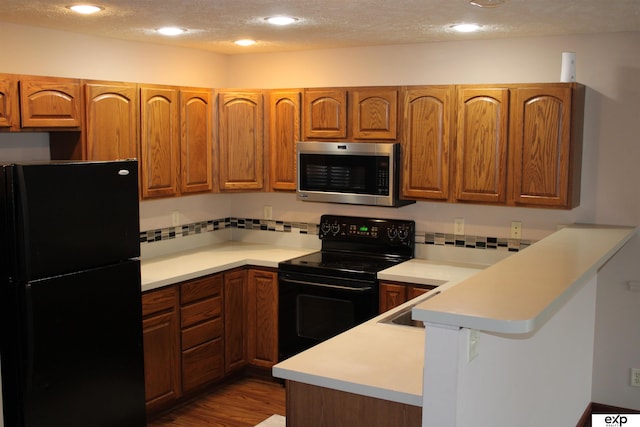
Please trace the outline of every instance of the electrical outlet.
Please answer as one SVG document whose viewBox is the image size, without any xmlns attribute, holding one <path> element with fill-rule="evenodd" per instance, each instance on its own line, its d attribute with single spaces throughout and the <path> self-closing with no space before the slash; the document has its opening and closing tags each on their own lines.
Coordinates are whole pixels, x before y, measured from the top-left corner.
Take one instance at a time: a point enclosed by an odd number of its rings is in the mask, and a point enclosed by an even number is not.
<svg viewBox="0 0 640 427">
<path fill-rule="evenodd" d="M 513 239 L 521 239 L 522 237 L 522 222 L 520 221 L 512 221 L 511 226 L 510 238 Z"/>
<path fill-rule="evenodd" d="M 172 211 L 171 218 L 172 226 L 179 226 L 180 224 L 180 212 L 176 210 L 177 211 Z"/>
<path fill-rule="evenodd" d="M 455 218 L 454 221 L 454 234 L 457 235 L 464 235 L 464 218 Z"/>
<path fill-rule="evenodd" d="M 479 352 L 479 341 L 480 333 L 478 330 L 468 329 L 468 353 L 467 362 L 470 362 L 478 356 Z"/>
<path fill-rule="evenodd" d="M 636 387 L 640 387 L 640 368 L 631 368 L 631 380 L 630 382 L 631 386 Z"/>
</svg>

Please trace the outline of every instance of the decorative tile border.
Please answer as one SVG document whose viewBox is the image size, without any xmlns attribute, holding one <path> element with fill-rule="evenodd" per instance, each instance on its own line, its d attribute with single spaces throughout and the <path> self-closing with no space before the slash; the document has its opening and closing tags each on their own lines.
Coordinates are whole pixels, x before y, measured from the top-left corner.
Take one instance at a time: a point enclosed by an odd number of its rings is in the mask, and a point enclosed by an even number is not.
<svg viewBox="0 0 640 427">
<path fill-rule="evenodd" d="M 259 231 L 292 233 L 318 235 L 319 224 L 311 223 L 228 217 L 161 229 L 142 231 L 140 235 L 140 243 L 150 243 L 221 230 L 228 228 L 234 228 Z M 494 250 L 505 250 L 513 252 L 517 252 L 529 246 L 534 242 L 527 240 L 467 235 L 457 235 L 446 233 L 416 231 L 415 244 L 435 245 Z"/>
</svg>

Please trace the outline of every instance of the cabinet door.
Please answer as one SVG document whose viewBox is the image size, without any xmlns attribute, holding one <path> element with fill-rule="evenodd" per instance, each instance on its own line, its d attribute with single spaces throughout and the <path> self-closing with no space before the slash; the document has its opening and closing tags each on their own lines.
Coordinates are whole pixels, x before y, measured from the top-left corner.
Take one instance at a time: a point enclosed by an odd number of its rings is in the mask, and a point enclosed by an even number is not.
<svg viewBox="0 0 640 427">
<path fill-rule="evenodd" d="M 511 151 L 510 174 L 512 186 L 512 203 L 518 205 L 570 208 L 579 205 L 581 144 L 576 142 L 582 138 L 572 138 L 574 129 L 578 127 L 582 129 L 582 114 L 572 124 L 572 88 L 569 84 L 564 86 L 519 87 L 514 90 L 512 106 L 512 123 L 513 131 L 510 146 Z M 580 101 L 578 97 L 578 109 L 583 108 Z"/>
<path fill-rule="evenodd" d="M 12 128 L 17 129 L 19 125 L 18 96 L 18 81 L 17 76 L 12 75 L 0 74 L 0 128 Z"/>
<path fill-rule="evenodd" d="M 404 198 L 446 200 L 449 196 L 449 177 L 452 101 L 454 87 L 411 87 L 406 90 L 404 98 L 404 120 L 402 189 Z"/>
<path fill-rule="evenodd" d="M 224 274 L 224 307 L 225 329 L 224 333 L 225 337 L 225 374 L 228 374 L 247 365 L 246 337 L 247 321 L 246 311 L 247 281 L 246 270 L 237 270 Z"/>
<path fill-rule="evenodd" d="M 219 97 L 219 158 L 220 190 L 261 190 L 264 184 L 263 149 L 263 97 L 261 92 L 220 92 Z"/>
<path fill-rule="evenodd" d="M 181 151 L 181 193 L 190 193 L 211 191 L 213 187 L 212 150 L 212 119 L 211 92 L 207 90 L 184 89 L 180 91 Z"/>
<path fill-rule="evenodd" d="M 461 87 L 458 92 L 456 154 L 456 200 L 461 201 L 506 203 L 507 157 L 509 96 L 509 90 L 505 88 L 479 88 Z"/>
<path fill-rule="evenodd" d="M 325 139 L 329 138 L 338 139 L 343 139 L 347 137 L 347 93 L 346 89 L 307 89 L 304 93 L 304 131 L 305 139 Z"/>
<path fill-rule="evenodd" d="M 177 294 L 175 286 L 143 294 L 142 298 L 143 310 L 143 333 L 145 376 L 145 388 L 147 412 L 155 412 L 162 408 L 169 406 L 181 396 L 181 389 L 179 331 L 177 308 Z"/>
<path fill-rule="evenodd" d="M 362 88 L 350 91 L 351 100 L 351 104 L 350 108 L 352 116 L 352 131 L 354 139 L 367 140 L 397 140 L 398 99 L 398 90 L 393 88 Z"/>
<path fill-rule="evenodd" d="M 400 284 L 380 282 L 379 287 L 379 312 L 382 313 L 398 306 L 407 301 L 407 286 Z"/>
<path fill-rule="evenodd" d="M 108 83 L 92 82 L 85 85 L 86 124 L 85 128 L 86 132 L 87 160 L 105 161 L 110 160 L 138 158 L 138 97 L 136 84 L 120 83 Z"/>
<path fill-rule="evenodd" d="M 142 197 L 147 198 L 178 195 L 178 177 L 180 166 L 180 134 L 179 119 L 178 90 L 173 88 L 141 87 L 141 177 Z"/>
<path fill-rule="evenodd" d="M 270 185 L 273 190 L 289 190 L 294 191 L 296 187 L 296 150 L 295 143 L 300 140 L 300 113 L 301 91 L 297 90 L 290 91 L 274 91 L 270 93 L 270 112 L 269 125 L 270 155 L 271 162 L 270 167 Z"/>
<path fill-rule="evenodd" d="M 21 128 L 28 128 L 34 127 L 51 128 L 69 127 L 74 128 L 80 127 L 82 122 L 82 88 L 79 80 L 41 77 L 22 76 L 20 82 Z"/>
<path fill-rule="evenodd" d="M 265 367 L 272 367 L 278 360 L 278 293 L 277 272 L 271 271 L 251 269 L 248 274 L 248 362 L 253 365 Z"/>
</svg>

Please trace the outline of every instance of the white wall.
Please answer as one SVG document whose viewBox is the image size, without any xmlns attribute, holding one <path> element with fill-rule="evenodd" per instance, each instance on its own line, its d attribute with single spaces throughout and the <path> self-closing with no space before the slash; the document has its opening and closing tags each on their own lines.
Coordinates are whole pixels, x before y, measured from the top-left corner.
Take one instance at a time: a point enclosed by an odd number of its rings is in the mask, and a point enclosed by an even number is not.
<svg viewBox="0 0 640 427">
<path fill-rule="evenodd" d="M 455 42 L 269 54 L 227 56 L 193 50 L 100 38 L 2 23 L 0 27 L 0 39 L 12 41 L 3 45 L 0 72 L 59 76 L 210 87 L 249 87 L 260 88 L 329 86 L 475 83 L 548 82 L 559 81 L 561 51 L 575 51 L 577 58 L 577 79 L 588 87 L 585 116 L 581 206 L 571 211 L 562 211 L 435 203 L 419 203 L 398 209 L 376 209 L 296 202 L 293 195 L 262 194 L 211 196 L 211 200 L 191 202 L 185 198 L 143 203 L 142 210 L 144 224 L 170 226 L 170 211 L 177 209 L 187 218 L 199 218 L 204 209 L 212 209 L 214 217 L 230 211 L 233 216 L 261 217 L 263 204 L 272 204 L 275 219 L 290 217 L 311 221 L 326 212 L 414 218 L 424 230 L 452 232 L 454 217 L 465 217 L 467 234 L 507 237 L 511 220 L 523 221 L 523 238 L 537 240 L 554 231 L 559 223 L 590 222 L 632 225 L 640 224 L 640 169 L 635 164 L 640 157 L 640 72 L 640 32 L 594 35 Z M 617 352 L 596 352 L 594 369 L 599 370 L 613 366 L 628 370 L 630 362 L 640 365 L 640 346 L 627 346 L 628 337 L 636 337 L 640 318 L 638 295 L 619 291 L 619 280 L 639 280 L 640 243 L 636 239 L 627 246 L 616 268 L 616 276 L 606 274 L 599 281 L 597 315 L 599 332 L 603 327 L 611 346 L 625 349 L 624 356 Z M 630 406 L 625 402 L 640 402 L 637 389 L 631 389 L 618 373 L 605 381 L 599 371 L 594 377 L 594 398 L 611 400 L 604 403 Z M 0 158 L 7 139 L 6 134 L 0 133 Z M 630 301 L 620 307 L 621 300 Z"/>
</svg>

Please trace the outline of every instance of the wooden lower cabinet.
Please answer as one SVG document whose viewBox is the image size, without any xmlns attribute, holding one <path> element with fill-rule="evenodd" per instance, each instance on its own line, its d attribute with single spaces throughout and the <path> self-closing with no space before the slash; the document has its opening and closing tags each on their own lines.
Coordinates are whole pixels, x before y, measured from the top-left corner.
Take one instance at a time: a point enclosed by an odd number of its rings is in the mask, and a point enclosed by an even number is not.
<svg viewBox="0 0 640 427">
<path fill-rule="evenodd" d="M 371 427 L 419 427 L 422 423 L 422 408 L 420 407 L 331 389 L 287 380 L 286 387 L 286 418 L 288 427 L 319 427 L 330 426 Z"/>
<path fill-rule="evenodd" d="M 237 269 L 224 274 L 224 293 L 225 299 L 224 310 L 225 326 L 224 330 L 225 348 L 225 375 L 235 372 L 247 365 L 247 342 L 246 338 L 247 320 L 246 311 L 247 285 L 247 276 L 246 269 Z"/>
<path fill-rule="evenodd" d="M 435 288 L 435 286 L 414 284 L 399 282 L 381 282 L 379 284 L 379 313 L 383 313 L 404 303 Z"/>
<path fill-rule="evenodd" d="M 181 334 L 182 386 L 183 392 L 186 393 L 222 378 L 224 374 L 223 291 L 223 275 L 211 275 L 184 283 L 180 286 L 181 302 L 180 314 L 181 318 Z"/>
<path fill-rule="evenodd" d="M 277 270 L 251 269 L 248 272 L 248 326 L 247 335 L 248 363 L 254 366 L 269 368 L 278 362 L 278 281 Z"/>
<path fill-rule="evenodd" d="M 156 412 L 175 403 L 182 396 L 180 360 L 180 342 L 178 316 L 178 293 L 176 285 L 159 289 L 142 294 L 143 330 L 146 408 L 148 412 Z"/>
</svg>

